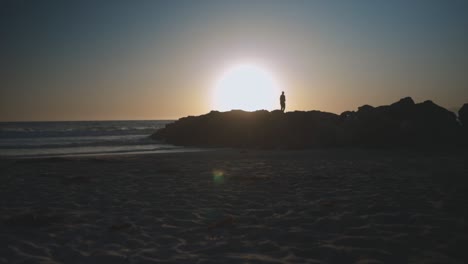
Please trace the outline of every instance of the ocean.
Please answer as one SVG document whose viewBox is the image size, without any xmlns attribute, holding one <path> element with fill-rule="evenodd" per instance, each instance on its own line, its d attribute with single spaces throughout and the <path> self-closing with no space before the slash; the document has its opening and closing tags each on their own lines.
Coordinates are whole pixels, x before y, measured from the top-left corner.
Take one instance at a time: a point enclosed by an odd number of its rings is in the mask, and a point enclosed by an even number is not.
<svg viewBox="0 0 468 264">
<path fill-rule="evenodd" d="M 114 154 L 146 153 L 153 152 L 167 152 L 184 150 L 183 148 L 157 142 L 148 137 L 156 130 L 162 128 L 167 124 L 174 121 L 158 120 L 152 121 L 81 121 L 59 122 L 0 122 L 0 156 L 7 157 L 33 157 L 48 156 Z"/>
</svg>

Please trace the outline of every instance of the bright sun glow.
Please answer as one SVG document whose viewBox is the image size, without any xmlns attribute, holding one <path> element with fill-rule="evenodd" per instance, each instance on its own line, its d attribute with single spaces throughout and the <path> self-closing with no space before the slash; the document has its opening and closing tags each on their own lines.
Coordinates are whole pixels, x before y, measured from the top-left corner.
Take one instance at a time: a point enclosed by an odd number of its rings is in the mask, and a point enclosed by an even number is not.
<svg viewBox="0 0 468 264">
<path fill-rule="evenodd" d="M 213 99 L 214 100 L 213 105 L 215 110 L 224 111 L 235 109 L 239 109 L 249 111 L 259 110 L 261 109 L 270 110 L 279 109 L 279 97 L 281 92 L 277 84 L 271 74 L 264 70 L 256 66 L 250 65 L 238 65 L 228 70 L 224 73 L 216 84 Z"/>
</svg>

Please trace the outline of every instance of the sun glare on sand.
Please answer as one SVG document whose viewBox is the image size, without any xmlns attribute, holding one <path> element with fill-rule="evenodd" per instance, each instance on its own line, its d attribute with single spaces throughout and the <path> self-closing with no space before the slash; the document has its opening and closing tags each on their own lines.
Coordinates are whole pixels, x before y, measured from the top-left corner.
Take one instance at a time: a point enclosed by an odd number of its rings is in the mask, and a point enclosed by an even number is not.
<svg viewBox="0 0 468 264">
<path fill-rule="evenodd" d="M 234 109 L 239 109 L 249 111 L 262 110 L 260 109 L 271 110 L 277 109 L 279 104 L 279 97 L 281 92 L 276 82 L 271 74 L 263 69 L 257 66 L 249 64 L 241 64 L 233 67 L 224 72 L 215 85 L 213 97 L 213 104 L 214 110 L 223 111 L 228 111 Z"/>
</svg>

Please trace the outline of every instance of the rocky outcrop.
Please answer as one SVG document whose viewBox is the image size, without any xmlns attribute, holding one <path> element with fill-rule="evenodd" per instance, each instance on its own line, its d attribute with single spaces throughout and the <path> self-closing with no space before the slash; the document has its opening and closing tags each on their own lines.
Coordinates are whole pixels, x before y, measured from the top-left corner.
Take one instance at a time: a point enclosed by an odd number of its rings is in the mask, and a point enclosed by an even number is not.
<svg viewBox="0 0 468 264">
<path fill-rule="evenodd" d="M 264 110 L 252 112 L 247 112 L 239 110 L 234 110 L 227 112 L 221 112 L 213 111 L 205 115 L 194 117 L 184 117 L 151 135 L 153 139 L 160 139 L 172 144 L 191 146 L 212 146 L 235 147 L 263 147 L 267 148 L 278 147 L 289 147 L 298 148 L 332 144 L 335 143 L 334 135 L 340 119 L 338 115 L 316 111 L 304 112 L 292 112 L 284 113 L 280 111 L 275 111 L 269 112 Z"/>
<path fill-rule="evenodd" d="M 458 117 L 460 121 L 465 129 L 468 128 L 468 103 L 466 103 L 459 109 L 458 113 Z"/>
<path fill-rule="evenodd" d="M 468 146 L 468 103 L 466 103 L 459 109 L 458 114 L 458 118 L 462 126 L 463 134 L 463 136 L 461 140 L 460 139 L 460 143 L 466 146 Z"/>
<path fill-rule="evenodd" d="M 298 111 L 284 113 L 280 111 L 269 112 L 264 110 L 252 112 L 237 110 L 226 112 L 213 111 L 201 116 L 182 118 L 160 130 L 156 131 L 151 137 L 157 140 L 163 140 L 168 143 L 189 146 L 220 147 L 284 148 L 304 148 L 334 146 L 418 146 L 455 145 L 461 134 L 461 126 L 454 113 L 443 108 L 430 101 L 416 104 L 411 98 L 407 97 L 391 105 L 375 107 L 367 105 L 359 107 L 357 111 L 347 111 L 339 115 L 317 111 Z"/>
<path fill-rule="evenodd" d="M 456 119 L 455 114 L 437 105 L 431 101 L 415 104 L 411 98 L 407 97 L 397 102 L 387 106 L 381 106 L 374 108 L 364 107 L 360 107 L 357 112 L 348 112 L 342 130 L 344 139 L 342 143 L 350 145 L 403 146 L 412 146 L 419 145 L 424 146 L 454 144 L 460 132 L 460 126 Z"/>
</svg>

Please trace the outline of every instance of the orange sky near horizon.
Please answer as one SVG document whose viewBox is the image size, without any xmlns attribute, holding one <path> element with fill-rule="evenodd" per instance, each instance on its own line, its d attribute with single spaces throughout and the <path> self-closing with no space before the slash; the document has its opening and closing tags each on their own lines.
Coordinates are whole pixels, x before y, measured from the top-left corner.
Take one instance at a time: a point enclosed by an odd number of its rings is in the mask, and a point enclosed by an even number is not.
<svg viewBox="0 0 468 264">
<path fill-rule="evenodd" d="M 114 1 L 110 4 L 82 1 L 59 3 L 51 1 L 31 2 L 6 1 L 0 5 L 0 31 L 3 39 L 0 47 L 0 121 L 142 120 L 177 119 L 184 116 L 205 114 L 212 110 L 215 83 L 226 70 L 238 63 L 256 65 L 271 74 L 278 83 L 279 89 L 286 91 L 287 101 L 286 110 L 318 110 L 336 113 L 356 109 L 365 103 L 375 106 L 389 104 L 409 95 L 417 102 L 430 100 L 453 111 L 468 102 L 468 76 L 465 72 L 468 67 L 467 3 L 426 1 L 416 3 L 367 1 L 351 3 L 340 1 L 240 1 L 235 3 L 205 0 L 197 3 L 146 1 L 135 3 Z"/>
</svg>

